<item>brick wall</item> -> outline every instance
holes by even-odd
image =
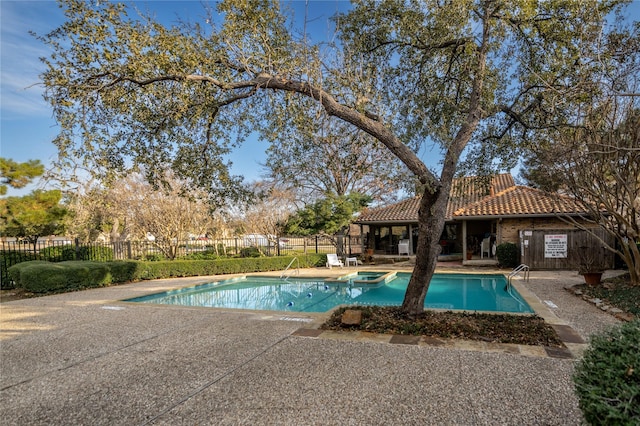
[[[517,218],[513,219],[504,219],[499,223],[498,228],[497,243],[510,242],[519,245],[519,231],[526,229],[534,230],[539,229],[574,229],[572,225],[557,218]],[[594,225],[590,224],[586,227],[594,227]]]

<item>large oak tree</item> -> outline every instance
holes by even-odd
[[[167,27],[149,18],[131,15],[125,6],[107,2],[92,5],[83,1],[63,1],[67,20],[59,29],[41,38],[54,49],[42,79],[61,130],[56,142],[62,158],[79,157],[95,163],[94,170],[145,164],[151,178],[162,175],[162,169],[168,166],[214,195],[226,195],[235,182],[224,165],[223,155],[252,130],[288,128],[303,117],[330,115],[369,134],[405,165],[420,183],[419,236],[414,270],[402,307],[408,314],[422,313],[424,300],[435,267],[451,184],[465,150],[476,144],[488,165],[494,156],[549,124],[558,125],[572,112],[572,100],[581,95],[595,57],[605,61],[598,42],[605,28],[605,17],[621,2],[588,0],[573,1],[493,0],[409,0],[355,1],[349,12],[335,17],[337,42],[330,54],[303,35],[297,38],[279,4],[262,0],[220,1],[206,21]],[[430,170],[416,153],[423,143],[437,143],[443,153],[439,175]]]

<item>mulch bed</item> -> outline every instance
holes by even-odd
[[[355,330],[386,334],[415,335],[443,338],[454,338],[501,343],[559,347],[565,347],[554,329],[541,318],[533,315],[486,314],[480,313],[458,312],[440,312],[426,311],[418,317],[408,317],[397,307],[372,307],[355,306],[341,308],[335,311],[329,320],[322,325],[320,329],[329,330]],[[358,310],[362,311],[362,322],[358,325],[342,325],[342,314],[346,309]]]
[[[585,299],[593,298],[597,298],[604,301],[609,305],[614,306],[622,310],[632,318],[640,318],[640,286],[635,286],[631,284],[629,274],[625,274],[608,279],[599,285],[595,286],[589,286],[585,284],[577,285],[570,288],[571,292],[578,295],[584,295]]]

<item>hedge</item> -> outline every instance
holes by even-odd
[[[13,281],[5,279],[8,275],[8,268],[19,263],[33,261],[39,259],[38,255],[28,252],[7,250],[7,251],[2,250],[0,253],[0,275],[2,278],[0,285],[2,289],[10,289],[14,288]]]
[[[287,267],[294,257],[262,257],[260,258],[248,258],[213,260],[182,260],[149,262],[139,261],[113,261],[109,262],[69,261],[55,263],[40,261],[23,262],[10,267],[7,272],[17,287],[36,293],[61,292],[141,280],[192,276],[232,274],[281,270]],[[326,256],[318,253],[298,257],[299,266],[303,268],[325,265]],[[298,263],[294,263],[292,267],[297,267]]]
[[[105,286],[112,282],[109,265],[103,262],[69,261],[55,263],[40,261],[33,261],[20,263],[9,268],[9,275],[18,287],[34,293],[40,293],[76,290],[85,288]]]
[[[58,262],[75,260],[110,261],[114,259],[114,252],[112,248],[99,246],[79,247],[71,245],[61,245],[43,248],[36,254],[27,251],[5,250],[7,251],[0,250],[0,277],[2,277],[2,281],[0,285],[2,289],[10,289],[14,288],[13,279],[8,279],[8,268],[19,263],[37,260],[53,262]]]

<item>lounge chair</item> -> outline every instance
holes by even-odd
[[[342,261],[338,259],[337,254],[327,254],[327,261],[326,266],[330,269],[334,266],[338,266],[342,268],[344,265]]]

